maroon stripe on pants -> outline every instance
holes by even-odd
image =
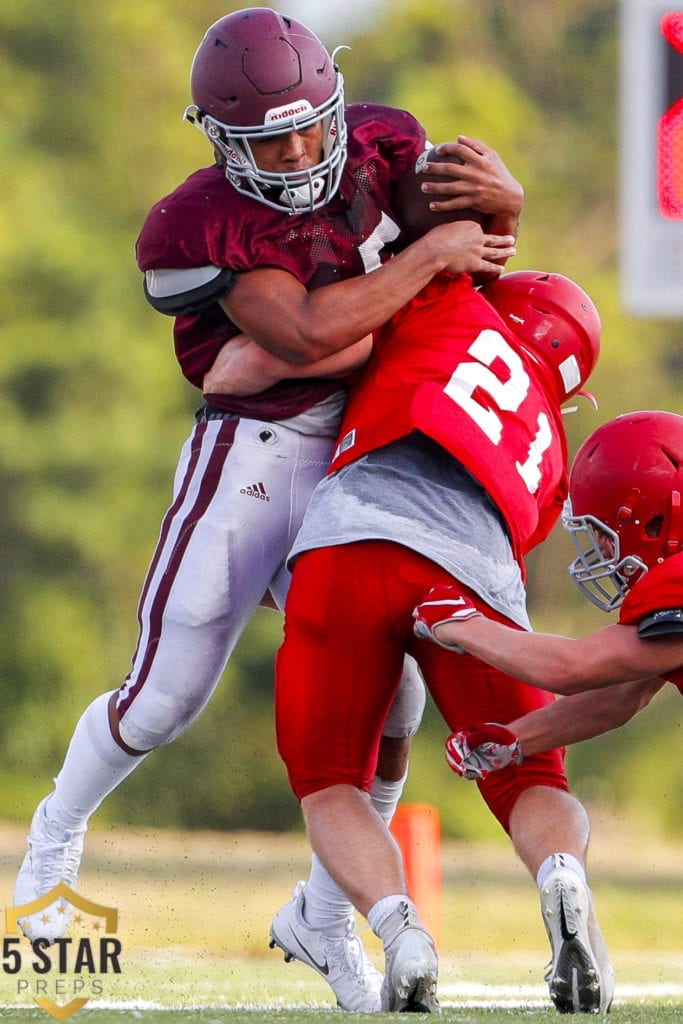
[[[225,462],[230,452],[238,423],[237,419],[222,420],[218,435],[212,443],[213,449],[202,475],[196,499],[184,516],[177,534],[177,539],[152,599],[148,614],[149,628],[145,651],[139,664],[140,645],[142,641],[144,610],[156,572],[163,557],[172,527],[185,501],[196,474],[208,424],[203,422],[197,426],[192,443],[191,456],[185,476],[176,498],[164,517],[158,542],[146,578],[139,603],[137,616],[140,629],[131,672],[125,677],[124,686],[135,676],[137,680],[118,701],[116,710],[119,718],[126,712],[143,686],[152,667],[162,629],[163,617],[170,593],[192,538],[195,526],[202,518],[217,492]]]

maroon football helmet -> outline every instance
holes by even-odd
[[[683,489],[683,416],[664,411],[638,411],[619,416],[600,427],[581,445],[571,467],[568,499],[563,516],[563,525],[571,534],[580,556],[568,567],[573,579],[594,604],[608,612],[618,607],[629,587],[665,558],[683,551],[683,514],[680,506]]]
[[[505,274],[483,286],[480,292],[494,307],[507,326],[535,361],[551,371],[552,379],[561,403],[580,391],[592,373],[598,358],[600,346],[601,322],[596,308],[589,296],[574,282],[560,274],[531,271],[520,271]]]
[[[347,135],[344,117],[343,79],[326,48],[312,32],[297,21],[266,8],[248,8],[223,17],[208,29],[194,57],[190,75],[193,103],[185,112],[185,117],[199,127],[213,145],[231,183],[239,191],[275,209],[296,213],[310,211],[327,203],[337,191],[347,153]],[[323,152],[321,161],[308,171],[278,173],[261,171],[255,161],[249,141],[304,129],[322,120],[323,124]]]

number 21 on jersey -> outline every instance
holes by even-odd
[[[492,329],[484,329],[466,351],[475,361],[463,361],[456,367],[444,389],[445,394],[454,402],[476,423],[493,445],[498,446],[506,441],[504,434],[506,419],[500,414],[506,412],[517,413],[529,394],[531,381],[518,354],[500,333]],[[544,453],[551,447],[553,436],[548,416],[541,411],[537,416],[536,431],[529,445],[523,461],[515,460],[515,466],[530,494],[536,493],[542,478],[541,466]],[[508,371],[504,377],[497,373],[494,364]]]

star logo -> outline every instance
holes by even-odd
[[[31,993],[34,1003],[56,1020],[66,1021],[89,1002],[89,997],[78,995],[63,1004],[50,998],[51,986],[55,995],[64,994],[64,980],[70,981],[73,993],[87,991],[87,986],[93,984],[93,978],[100,974],[120,974],[121,942],[113,937],[118,925],[118,910],[98,904],[82,896],[62,881],[37,899],[26,904],[5,908],[5,929],[8,937],[4,940],[6,955],[17,977],[18,992]],[[29,954],[23,963],[20,933],[28,930],[28,919],[32,919],[30,924],[32,936]],[[76,925],[83,934],[65,936],[68,925],[57,926],[58,917],[66,916],[73,929]],[[45,927],[45,937],[40,937],[40,925]],[[33,972],[30,979],[26,977],[28,970]],[[95,991],[99,994],[101,983]]]

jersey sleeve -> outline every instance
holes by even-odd
[[[639,638],[646,639],[677,636],[683,635],[683,608],[673,608],[658,611],[644,617],[637,626],[637,634]]]
[[[619,614],[619,623],[638,626],[638,635],[644,639],[681,634],[683,630],[683,553],[668,558],[648,571],[627,593],[621,606]]]
[[[264,240],[279,236],[285,232],[288,222],[287,215],[269,209],[238,193],[218,167],[210,167],[196,172],[171,193],[156,203],[148,213],[136,242],[136,260],[141,271],[184,270],[213,266],[240,272],[264,263]]]
[[[378,104],[358,103],[347,106],[346,117],[349,128],[349,155],[347,167],[357,175],[357,166],[364,166],[369,174],[376,175],[380,188],[385,191],[386,197],[390,198],[394,186],[428,146],[425,130],[417,119],[407,111]]]

